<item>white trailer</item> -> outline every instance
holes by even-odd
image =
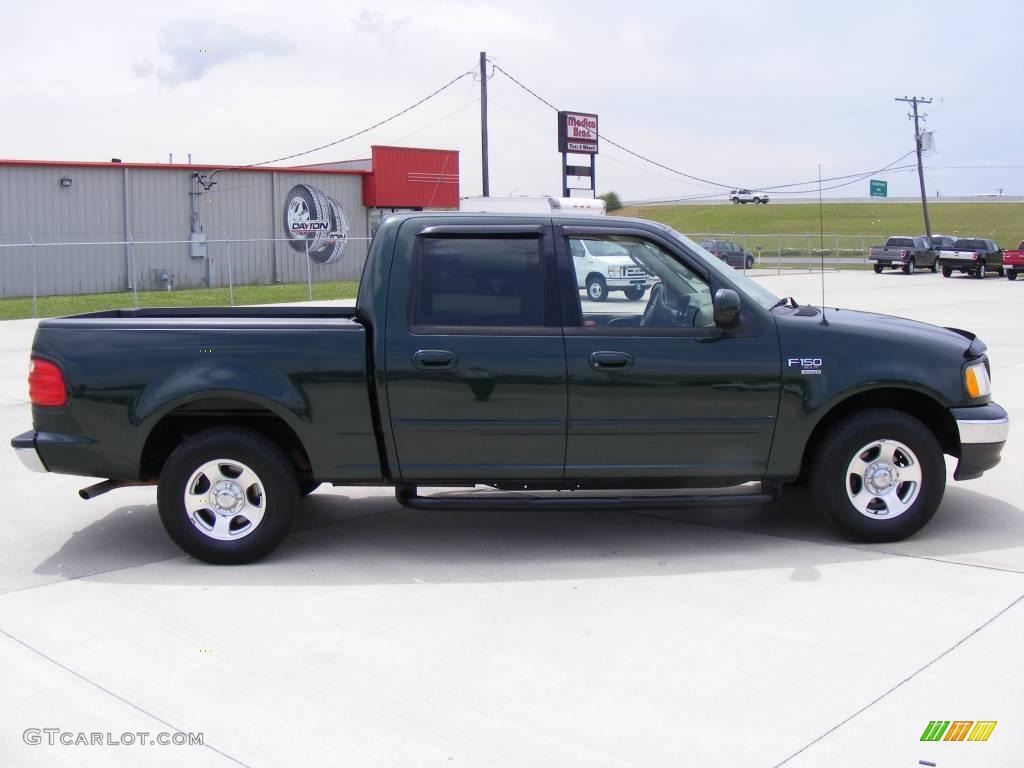
[[[606,211],[606,205],[603,199],[579,198],[529,197],[470,197],[460,200],[460,211],[473,212],[506,213],[537,213],[568,212],[582,214],[603,215]]]

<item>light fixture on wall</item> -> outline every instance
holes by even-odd
[[[59,183],[62,188],[70,188],[72,185],[72,179],[68,177],[62,177]]]

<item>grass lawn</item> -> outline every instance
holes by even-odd
[[[132,308],[133,300],[131,292],[38,297],[38,317],[49,317],[121,308]],[[139,307],[225,306],[229,305],[229,291],[225,288],[140,292],[138,296]],[[289,284],[285,285],[267,285],[235,286],[233,293],[235,305],[306,301],[308,297],[307,284]],[[358,287],[357,281],[313,283],[312,292],[314,300],[355,298]],[[0,299],[0,320],[32,318],[32,298]]]
[[[628,207],[617,213],[663,222],[685,234],[753,234],[816,235],[820,232],[818,204],[770,204],[766,205],[687,205]],[[1024,203],[989,203],[929,202],[929,211],[933,234],[992,238],[1005,248],[1014,247],[1024,236]],[[879,243],[888,235],[924,235],[923,215],[919,204],[871,202],[866,203],[826,203],[823,207],[825,237],[840,235],[875,236]]]

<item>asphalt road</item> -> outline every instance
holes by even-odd
[[[1024,761],[1024,522],[1018,477],[1024,442],[1015,421],[1002,465],[975,482],[951,482],[934,522],[909,542],[876,546],[852,545],[837,538],[814,514],[814,500],[796,492],[763,509],[668,512],[418,512],[401,509],[386,489],[326,488],[305,501],[294,531],[276,555],[249,567],[212,567],[187,558],[166,538],[156,515],[153,488],[123,489],[85,503],[74,494],[88,479],[29,474],[7,449],[0,454],[0,620],[0,765],[5,766],[571,766],[915,767],[923,759],[943,768],[1019,767]],[[976,330],[991,348],[995,399],[1015,415],[1024,413],[1024,283],[848,272],[826,275],[829,302]],[[13,436],[31,425],[24,382],[33,322],[0,324],[0,433]],[[988,742],[920,742],[925,727],[933,720],[997,720]],[[139,745],[74,745],[26,743],[25,729],[46,729],[122,741],[125,733],[146,732]],[[819,275],[759,276],[775,292],[817,303]],[[149,745],[162,732],[202,733],[203,746]]]

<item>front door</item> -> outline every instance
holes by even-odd
[[[402,482],[438,483],[442,481],[488,482],[527,479],[559,479],[563,474],[566,432],[566,370],[550,227],[527,225],[483,228],[477,225],[423,226],[421,220],[412,219],[402,227],[419,227],[412,248],[397,249],[389,294],[386,356],[388,406]]]
[[[758,307],[744,306],[738,328],[726,332],[714,326],[712,292],[725,284],[696,257],[662,238],[625,234],[605,236],[626,247],[636,262],[657,279],[645,302],[614,298],[598,305],[573,285],[563,293],[569,397],[569,417],[565,479],[605,482],[645,479],[665,484],[714,478],[720,481],[757,479],[765,474],[780,395],[780,364],[778,342],[770,314]],[[567,264],[574,237],[597,237],[585,227],[565,227],[558,243],[559,257]]]

